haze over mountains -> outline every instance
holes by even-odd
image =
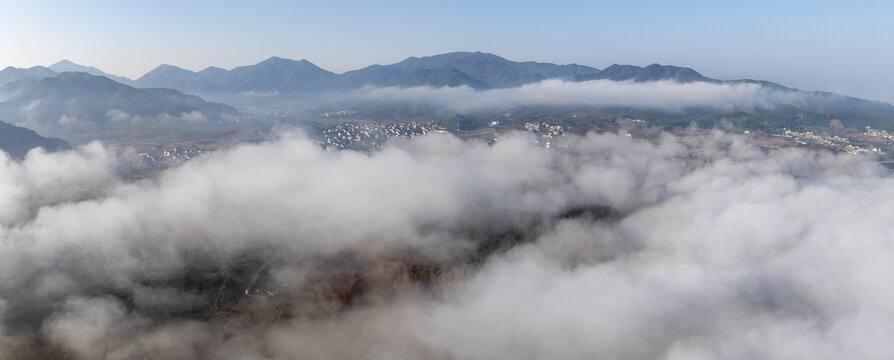
[[[548,63],[511,61],[493,54],[478,52],[455,52],[424,57],[412,57],[391,65],[374,65],[340,74],[323,69],[307,60],[286,59],[275,56],[254,65],[241,66],[228,70],[212,66],[197,72],[166,64],[161,65],[135,80],[109,74],[99,69],[63,60],[48,67],[38,66],[27,69],[8,67],[0,72],[0,97],[15,93],[15,87],[22,87],[21,81],[29,79],[38,80],[65,72],[82,72],[97,76],[103,76],[120,83],[138,88],[170,88],[193,94],[246,94],[250,95],[303,94],[331,91],[350,91],[364,86],[383,87],[397,86],[402,87],[424,86],[439,87],[451,87],[466,86],[480,90],[516,87],[549,79],[560,79],[574,81],[606,80],[640,82],[671,81],[685,83],[699,82],[720,83],[753,83],[781,90],[795,90],[767,81],[747,80],[719,80],[706,77],[691,68],[654,64],[645,67],[614,64],[602,70],[592,67],[574,64],[562,65]]]
[[[174,89],[137,89],[111,80],[102,76],[96,76],[81,72],[66,72],[38,80],[28,79],[5,86],[7,90],[12,85],[16,85],[13,96],[0,104],[0,117],[16,124],[21,124],[45,134],[59,136],[85,132],[108,131],[119,127],[133,125],[143,119],[149,119],[159,125],[164,125],[164,120],[179,121],[200,120],[238,115],[238,111],[227,105],[207,102],[196,96],[188,95]]]
[[[265,94],[306,93],[326,91],[351,90],[364,86],[425,86],[442,87],[468,86],[477,89],[502,88],[514,87],[551,78],[568,78],[583,73],[597,72],[598,69],[576,65],[560,65],[530,62],[520,63],[507,60],[492,54],[476,53],[451,53],[421,58],[410,58],[396,64],[371,66],[339,75],[321,68],[306,60],[293,60],[273,57],[255,65],[238,67],[228,71],[223,69],[210,67],[197,73],[169,65],[162,65],[133,82],[137,87],[167,87],[195,93]]]
[[[48,67],[41,66],[37,66],[25,69],[10,67],[0,70],[0,86],[26,79],[38,80],[48,77],[52,77],[64,72],[82,72],[98,76],[103,76],[120,83],[130,85],[133,83],[130,79],[106,73],[101,70],[91,66],[87,66],[76,64],[68,60],[62,60]]]
[[[62,60],[48,67],[50,69],[58,73],[69,72],[82,72],[97,76],[103,76],[120,83],[128,85],[132,85],[134,83],[130,79],[106,73],[94,67],[79,65],[67,60]]]
[[[585,73],[598,73],[599,69],[574,64],[568,65],[558,65],[549,63],[527,62],[514,62],[492,54],[477,52],[457,52],[419,58],[411,57],[397,64],[387,65],[375,65],[342,74],[342,83],[345,88],[354,88],[366,85],[379,86],[401,85],[413,82],[438,87],[439,83],[419,81],[431,76],[430,70],[455,70],[449,77],[450,81],[475,88],[483,86],[490,88],[509,88],[553,78],[568,78]],[[446,84],[449,80],[439,80]],[[463,74],[469,79],[464,80]]]
[[[48,68],[38,67],[27,69],[8,68],[0,73],[0,86],[28,78],[37,80],[67,71],[85,72],[93,75],[104,76],[116,81],[139,88],[173,88],[189,93],[205,94],[210,93],[254,94],[299,93],[355,89],[364,86],[469,86],[477,89],[498,88],[509,88],[553,78],[571,79],[576,75],[598,73],[599,69],[575,64],[561,65],[548,63],[511,61],[492,54],[477,52],[457,52],[419,58],[412,57],[398,63],[389,65],[374,65],[340,74],[325,70],[306,60],[295,60],[273,57],[254,65],[242,66],[230,70],[214,67],[195,72],[166,64],[161,65],[136,80],[132,80],[108,74],[92,67],[80,65],[64,60]]]
[[[440,116],[446,113],[505,112],[513,108],[537,106],[560,107],[566,113],[577,106],[612,115],[655,118],[654,126],[686,126],[692,123],[709,127],[723,121],[738,127],[768,130],[797,126],[826,126],[835,118],[848,128],[874,127],[894,130],[894,105],[828,93],[801,91],[763,80],[713,80],[690,68],[653,64],[645,67],[614,64],[602,70],[584,65],[510,61],[493,54],[478,52],[456,52],[423,57],[411,57],[395,64],[371,66],[339,74],[320,68],[309,61],[272,57],[257,64],[227,69],[210,67],[198,72],[163,64],[135,80],[108,74],[99,69],[64,60],[47,67],[37,66],[25,69],[8,67],[0,72],[0,120],[74,142],[122,134],[171,133],[193,128],[233,122],[244,112],[262,118],[271,112],[309,113],[354,109],[367,118],[393,120],[408,116]],[[688,86],[670,87],[662,84],[682,84]]]
[[[323,69],[307,60],[292,60],[275,56],[254,65],[239,66],[230,70],[212,66],[197,72],[166,64],[160,65],[135,80],[110,74],[91,66],[79,65],[67,60],[62,60],[48,67],[40,66],[21,68],[8,67],[0,71],[0,88],[25,79],[38,80],[65,72],[83,72],[97,76],[103,76],[120,83],[138,88],[169,88],[196,94],[221,93],[246,93],[258,95],[279,93],[283,94],[355,89],[364,86],[412,86],[453,87],[465,85],[477,89],[510,88],[549,79],[560,79],[578,81],[603,80],[645,82],[668,80],[684,83],[697,82],[729,82],[706,77],[691,68],[656,64],[645,67],[615,64],[601,70],[593,67],[575,64],[562,65],[529,61],[519,62],[508,60],[494,54],[479,52],[455,52],[423,57],[410,57],[398,63],[387,65],[373,65],[339,74]],[[768,81],[736,80],[741,81],[789,89]]]
[[[47,77],[51,77],[56,75],[58,73],[46,67],[40,66],[35,66],[27,69],[23,68],[6,67],[6,68],[0,71],[0,86],[4,86],[10,83],[27,79],[38,80]]]

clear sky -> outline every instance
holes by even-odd
[[[564,0],[538,1],[338,1],[147,1],[125,0],[114,1],[0,0],[0,67],[49,65],[63,58],[134,79],[163,62],[198,71],[209,65],[227,68],[256,63],[273,55],[297,59],[305,58],[326,69],[339,73],[376,63],[393,63],[410,56],[422,56],[453,51],[485,51],[518,61],[527,60],[582,64],[603,68],[614,63],[642,65],[657,63],[691,67],[705,75],[721,79],[746,78],[766,79],[807,90],[826,90],[894,102],[894,1],[855,0],[851,1],[725,1],[677,0],[576,1]]]

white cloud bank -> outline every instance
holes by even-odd
[[[33,178],[76,179],[79,184],[108,181],[104,176],[85,180],[76,174],[109,172],[101,148],[85,148],[57,155],[31,154],[24,164],[3,163],[0,181],[0,198],[7,214],[0,227],[0,344],[19,354],[37,341],[79,358],[152,358],[331,359],[545,359],[746,359],[885,359],[894,355],[894,296],[891,216],[894,212],[894,179],[886,169],[859,157],[794,150],[761,151],[735,137],[717,133],[699,141],[669,136],[654,144],[609,134],[567,138],[567,151],[538,149],[521,133],[491,147],[446,136],[426,136],[370,155],[322,150],[303,137],[291,135],[270,143],[247,145],[168,171],[159,180],[119,185],[89,200],[32,203],[54,187],[29,185]],[[369,300],[349,310],[325,315],[304,312],[302,293],[290,293],[276,310],[291,314],[274,322],[257,320],[270,304],[263,296],[243,297],[241,311],[256,316],[254,323],[232,314],[227,319],[165,316],[171,308],[212,305],[197,292],[145,281],[146,275],[188,265],[184,250],[233,257],[260,246],[278,249],[277,280],[299,285],[311,278],[326,257],[349,251],[387,257],[390,248],[410,248],[436,259],[461,255],[482,240],[474,234],[502,234],[516,229],[529,234],[529,240],[479,264],[451,270],[430,288],[402,286],[378,293],[369,278]],[[617,210],[612,218],[559,217],[568,208],[607,206]]]
[[[756,84],[717,84],[704,82],[682,83],[670,81],[642,82],[599,80],[580,82],[573,82],[558,80],[547,80],[514,88],[485,90],[481,91],[466,87],[413,87],[409,88],[395,87],[378,88],[366,87],[350,93],[347,98],[357,101],[380,101],[419,102],[431,104],[457,111],[498,110],[519,106],[541,105],[558,106],[629,106],[678,111],[691,107],[713,107],[730,109],[747,106],[770,107],[779,104],[797,104],[803,102],[801,95],[768,89]]]

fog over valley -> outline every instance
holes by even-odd
[[[507,360],[528,359],[693,360],[894,359],[894,227],[894,103],[885,83],[894,80],[894,51],[880,44],[894,31],[893,4],[871,0],[853,3],[717,2],[452,2],[448,3],[288,2],[83,2],[4,2],[0,14],[0,360],[225,360],[358,359]]]
[[[866,158],[796,149],[762,150],[741,137],[718,132],[698,137],[661,136],[655,143],[607,133],[564,137],[551,149],[543,149],[530,134],[514,133],[492,146],[447,135],[431,135],[390,145],[372,154],[322,149],[301,133],[289,132],[272,141],[235,147],[166,171],[151,180],[126,181],[115,175],[115,156],[99,142],[52,154],[35,149],[21,162],[3,160],[0,182],[1,343],[7,359],[29,356],[84,358],[543,358],[788,358],[872,357],[893,350],[880,335],[890,332],[891,295],[883,275],[890,266],[887,221],[894,184],[889,171]],[[79,199],[66,198],[77,188],[89,194]]]

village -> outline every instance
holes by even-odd
[[[414,122],[400,123],[396,122],[388,123],[347,122],[321,130],[313,141],[327,148],[340,149],[371,150],[381,147],[389,139],[397,137],[404,138],[410,138],[431,133],[448,133],[448,131],[432,122]]]
[[[172,167],[193,159],[200,158],[207,158],[208,154],[214,151],[214,147],[208,148],[202,148],[195,146],[175,146],[166,148],[164,145],[156,145],[150,150],[138,153],[130,162],[130,168],[134,170]]]
[[[435,133],[453,133],[465,139],[481,138],[492,144],[500,141],[502,136],[509,132],[522,129],[534,135],[541,146],[548,148],[553,147],[558,139],[571,133],[565,126],[546,121],[525,123],[512,126],[503,126],[496,121],[487,124],[486,128],[468,131],[451,131],[433,121],[389,122],[385,123],[356,121],[340,123],[311,132],[311,140],[327,149],[341,150],[374,151],[396,138],[409,139],[423,135]],[[775,133],[744,130],[743,134],[760,146],[773,148],[792,147],[803,147],[829,150],[851,154],[864,154],[876,157],[881,160],[887,160],[888,147],[894,145],[894,135],[887,131],[865,126],[863,132],[858,132],[854,129],[847,129],[846,133],[838,129],[793,130],[785,128]],[[217,149],[213,146],[203,147],[192,145],[179,145],[173,146],[155,145],[149,149],[128,158],[127,167],[133,170],[161,169],[175,166],[196,158],[204,158]],[[643,126],[646,120],[625,120],[638,126]],[[685,136],[703,134],[704,132],[691,133],[691,130],[680,135]],[[639,137],[626,131],[620,131],[626,136]]]
[[[782,134],[770,134],[773,136],[790,139],[800,146],[822,146],[835,151],[839,151],[854,155],[863,153],[872,154],[880,156],[886,155],[884,148],[887,145],[894,143],[894,136],[890,135],[886,130],[880,130],[874,129],[866,125],[862,134],[841,135],[822,134],[811,131],[796,131],[789,129],[783,129]]]

